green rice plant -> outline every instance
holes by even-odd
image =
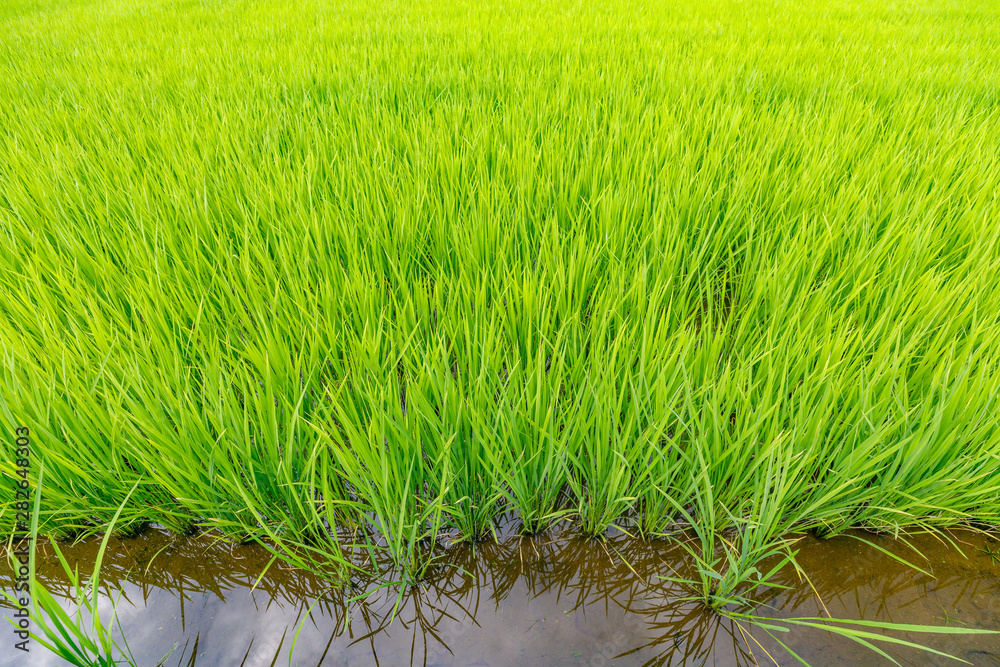
[[[389,392],[374,384],[360,371],[345,380],[337,392],[330,394],[329,421],[337,425],[330,429],[316,428],[337,468],[353,497],[326,501],[349,505],[357,514],[356,521],[377,531],[385,540],[384,546],[395,564],[401,566],[406,583],[419,581],[433,559],[433,547],[443,522],[445,488],[432,487],[433,479],[425,462],[418,423],[412,412],[404,412],[400,399],[400,388],[394,382]],[[450,480],[449,458],[442,453],[430,466],[442,466],[441,479]],[[420,549],[430,543],[430,552]],[[352,384],[351,390],[345,390],[348,382]]]
[[[563,380],[567,371],[557,347],[549,358],[541,347],[526,366],[517,365],[508,369],[509,379],[500,389],[497,401],[496,420],[488,450],[491,464],[498,472],[506,501],[521,520],[523,533],[530,534],[541,532],[570,513],[560,506],[561,496],[567,483],[566,462],[575,429],[570,424],[577,414],[576,406],[562,392]]]
[[[427,460],[437,463],[429,467],[432,487],[442,490],[444,521],[456,528],[461,539],[478,540],[492,534],[502,495],[496,461],[487,448],[493,440],[489,435],[492,425],[484,419],[491,411],[498,382],[488,377],[486,367],[481,365],[476,377],[466,377],[463,369],[457,378],[425,368],[419,376],[421,384],[407,384],[407,408],[420,423],[421,444]],[[447,363],[443,346],[434,361],[439,364]]]
[[[966,664],[972,663],[932,648],[887,634],[883,631],[964,635],[997,634],[997,631],[967,628],[919,625],[871,621],[814,617],[801,617],[776,619],[738,612],[728,611],[724,613],[735,621],[744,621],[761,628],[785,650],[802,664],[809,664],[776,636],[773,632],[789,632],[789,626],[823,630],[848,639],[868,649],[896,665],[901,664],[874,642],[902,646],[931,654],[953,659]],[[884,632],[872,632],[880,629]]]

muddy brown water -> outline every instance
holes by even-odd
[[[800,664],[759,626],[738,625],[682,598],[691,592],[658,577],[691,571],[683,552],[668,543],[644,543],[619,534],[601,542],[552,535],[527,538],[507,535],[496,541],[448,549],[449,566],[437,568],[424,587],[405,589],[396,619],[391,621],[398,591],[355,580],[355,588],[333,587],[321,578],[276,564],[265,570],[272,556],[259,545],[234,545],[207,534],[188,539],[154,529],[132,539],[112,539],[102,567],[102,582],[112,594],[122,593],[117,607],[124,634],[140,666],[151,666],[176,645],[165,665],[184,667],[288,665],[294,639],[291,664],[306,666],[420,665],[450,667]],[[797,542],[798,560],[813,586],[786,567],[777,578],[787,589],[764,594],[757,614],[774,618],[818,616],[825,607],[833,617],[1000,630],[1000,552],[998,537],[967,531],[950,531],[959,549],[932,535],[911,536],[908,541],[926,557],[918,557],[902,542],[865,533],[856,535],[922,567],[931,577],[850,536],[821,541],[805,535]],[[775,636],[812,665],[876,665],[892,663],[853,642],[821,630],[795,628]],[[975,665],[1000,665],[1000,635],[962,636],[893,633],[897,637],[945,651]],[[15,649],[12,630],[0,630],[0,665],[65,665],[33,640],[28,656]],[[54,594],[67,597],[70,588],[50,547],[42,544],[39,553],[39,577]],[[879,644],[902,665],[961,664],[904,647]],[[97,537],[62,549],[68,558],[89,574],[99,543]],[[6,561],[0,568],[0,584],[10,592],[14,577]],[[112,603],[106,596],[99,607],[106,620]]]

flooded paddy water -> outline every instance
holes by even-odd
[[[102,584],[112,596],[123,593],[116,608],[123,632],[140,666],[153,665],[176,644],[165,666],[286,665],[304,665],[404,665],[488,667],[532,665],[707,665],[800,664],[759,626],[735,623],[683,598],[691,591],[659,578],[691,569],[682,550],[667,542],[645,543],[619,534],[600,542],[550,534],[528,538],[505,534],[493,542],[453,545],[422,587],[405,589],[395,620],[391,617],[399,589],[355,578],[350,586],[330,587],[330,583],[309,573],[284,567],[259,545],[234,545],[207,534],[186,538],[153,529],[131,539],[112,539],[102,567]],[[903,542],[862,532],[858,536],[921,567],[933,576],[912,569],[872,546],[846,535],[822,541],[804,535],[796,544],[797,559],[812,585],[787,566],[776,579],[789,588],[762,591],[756,615],[777,618],[819,616],[1000,630],[1000,552],[1000,539],[965,530],[948,533],[959,549],[931,534],[911,536],[908,540],[925,558],[918,557]],[[778,638],[812,665],[864,665],[892,663],[848,639],[820,630],[793,627]],[[1000,637],[991,635],[957,636],[897,632],[893,635],[944,651],[975,665],[1000,665]],[[69,586],[49,544],[39,549],[39,578],[56,596],[69,596]],[[28,661],[8,640],[0,644],[0,665],[63,665],[34,641]],[[901,664],[960,664],[902,646],[880,645]],[[62,550],[88,574],[100,543],[96,537]],[[11,590],[14,578],[5,560],[0,578],[4,590]],[[102,619],[110,619],[111,596],[101,602]]]

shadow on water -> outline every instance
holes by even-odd
[[[102,568],[102,584],[111,595],[123,592],[116,612],[139,664],[151,665],[177,643],[165,665],[184,667],[234,665],[287,665],[294,640],[293,665],[402,665],[492,667],[504,665],[750,665],[799,664],[759,627],[737,624],[685,599],[691,592],[659,577],[694,575],[682,550],[668,542],[641,542],[619,534],[602,541],[547,535],[525,538],[505,534],[498,541],[451,546],[443,565],[434,565],[427,584],[403,590],[398,615],[392,616],[399,590],[356,577],[349,585],[335,586],[313,575],[271,562],[271,555],[260,546],[231,544],[209,534],[186,538],[151,529],[137,538],[112,540]],[[934,535],[915,535],[910,541],[927,559],[919,559],[903,543],[863,533],[864,540],[920,564],[933,577],[910,568],[875,548],[848,536],[821,541],[805,536],[797,543],[798,561],[810,582],[802,581],[793,568],[784,568],[776,581],[789,588],[760,591],[758,615],[779,618],[820,615],[825,608],[833,617],[989,629],[1000,629],[1000,560],[986,553],[1000,550],[997,538],[967,531],[951,533],[961,552]],[[885,660],[848,640],[820,630],[794,628],[780,639],[813,665],[872,665]],[[947,652],[976,665],[1000,665],[1000,641],[994,636],[902,635],[896,635]],[[39,546],[39,579],[57,596],[69,597],[69,586],[49,545]],[[71,563],[78,561],[83,572],[93,565],[99,542],[96,538],[62,549]],[[888,650],[901,664],[960,664],[902,647]],[[27,665],[11,640],[0,645],[0,665]],[[34,643],[29,664],[42,666],[63,664]],[[0,572],[0,584],[11,591],[14,577],[5,561]],[[102,599],[100,613],[111,612],[111,596]]]

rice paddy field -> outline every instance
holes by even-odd
[[[401,595],[448,561],[449,544],[484,545],[505,531],[532,539],[561,530],[604,550],[612,533],[669,550],[687,565],[659,572],[717,615],[750,613],[758,591],[791,572],[809,578],[795,557],[797,538],[903,544],[928,530],[947,542],[956,528],[994,535],[1000,520],[1000,5],[986,0],[610,1],[443,0],[439,2],[0,0],[0,534],[16,532],[24,478],[39,501],[39,530],[57,542],[109,529],[126,538],[152,528],[184,535],[207,532],[233,544],[256,543],[274,556],[267,566],[300,568],[333,583],[378,576]],[[879,546],[922,572],[920,552]],[[30,456],[20,452],[20,428],[30,434]]]

